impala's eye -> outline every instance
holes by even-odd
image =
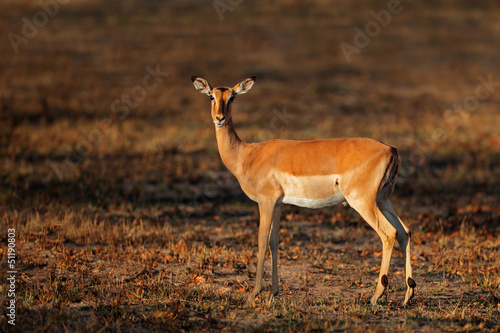
[[[212,95],[209,95],[210,100],[214,100],[216,98]]]
[[[229,100],[228,98],[228,103],[234,102],[233,101],[235,97],[233,94],[232,96],[230,96]]]

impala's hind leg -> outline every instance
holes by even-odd
[[[390,201],[384,193],[381,193],[382,197],[379,201],[378,204],[382,212],[387,219],[397,231],[397,239],[403,254],[403,258],[405,265],[405,273],[407,289],[404,301],[402,304],[404,307],[413,296],[416,284],[412,277],[411,256],[410,247],[411,233],[398,216],[394,210]]]
[[[361,196],[358,198],[346,198],[351,207],[355,209],[377,233],[381,239],[383,248],[382,261],[377,286],[374,294],[371,300],[372,305],[376,305],[377,301],[383,294],[388,284],[388,280],[387,276],[394,244],[396,240],[397,231],[387,219],[376,204],[375,195],[371,197],[367,196]]]
[[[271,232],[269,239],[269,244],[271,252],[272,266],[272,284],[271,289],[269,293],[268,300],[268,304],[272,304],[271,303],[279,291],[278,266],[277,267],[278,255],[279,238],[280,218],[280,206],[275,207],[273,212]]]

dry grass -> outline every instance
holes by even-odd
[[[500,331],[500,243],[499,239],[500,155],[500,86],[474,107],[456,109],[453,105],[470,101],[480,83],[479,76],[499,82],[497,37],[500,32],[500,8],[496,2],[401,2],[405,9],[348,63],[339,48],[341,42],[353,43],[353,26],[363,27],[371,19],[370,10],[381,11],[385,5],[375,1],[343,2],[281,0],[276,3],[261,1],[243,2],[220,21],[210,1],[181,1],[69,2],[15,54],[7,38],[0,45],[0,209],[1,243],[7,244],[6,228],[16,228],[17,254],[17,327],[10,327],[5,316],[0,317],[1,330],[36,331],[177,331],[185,330],[230,331]],[[259,76],[254,89],[235,103],[234,117],[239,135],[248,142],[276,137],[298,139],[369,136],[398,146],[404,160],[393,203],[413,232],[413,263],[418,292],[408,308],[399,307],[404,295],[401,252],[394,252],[390,273],[390,289],[375,310],[369,305],[380,263],[381,246],[377,236],[350,208],[336,207],[316,211],[289,207],[284,209],[280,248],[280,294],[269,308],[259,298],[256,308],[249,308],[244,301],[254,281],[258,217],[256,205],[247,199],[219,159],[206,100],[191,87],[190,75],[201,75],[214,84],[234,84],[250,74]],[[21,33],[23,15],[29,18],[40,9],[36,2],[7,1],[0,4],[0,12],[7,32]],[[113,102],[143,85],[148,66],[166,72],[161,81],[126,112],[114,112]],[[270,130],[275,110],[293,115],[278,131]],[[6,276],[1,276],[0,302],[8,301]],[[270,285],[269,259],[266,265],[266,292]],[[6,267],[6,246],[2,245],[1,266]]]

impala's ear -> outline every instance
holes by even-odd
[[[241,82],[235,86],[234,85],[233,91],[234,89],[235,94],[242,94],[246,93],[251,89],[253,85],[256,80],[256,77],[254,76],[251,77],[246,79]]]
[[[211,94],[212,89],[208,81],[200,77],[194,76],[191,77],[193,83],[195,87],[199,92],[207,95],[210,96]]]

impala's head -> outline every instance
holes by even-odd
[[[237,95],[246,93],[250,90],[256,80],[255,76],[246,79],[236,85],[232,88],[228,87],[217,87],[212,89],[209,83],[204,79],[193,75],[192,80],[195,87],[199,92],[208,95],[212,101],[211,108],[211,113],[214,124],[218,127],[224,126],[231,118],[231,106],[232,102]]]

